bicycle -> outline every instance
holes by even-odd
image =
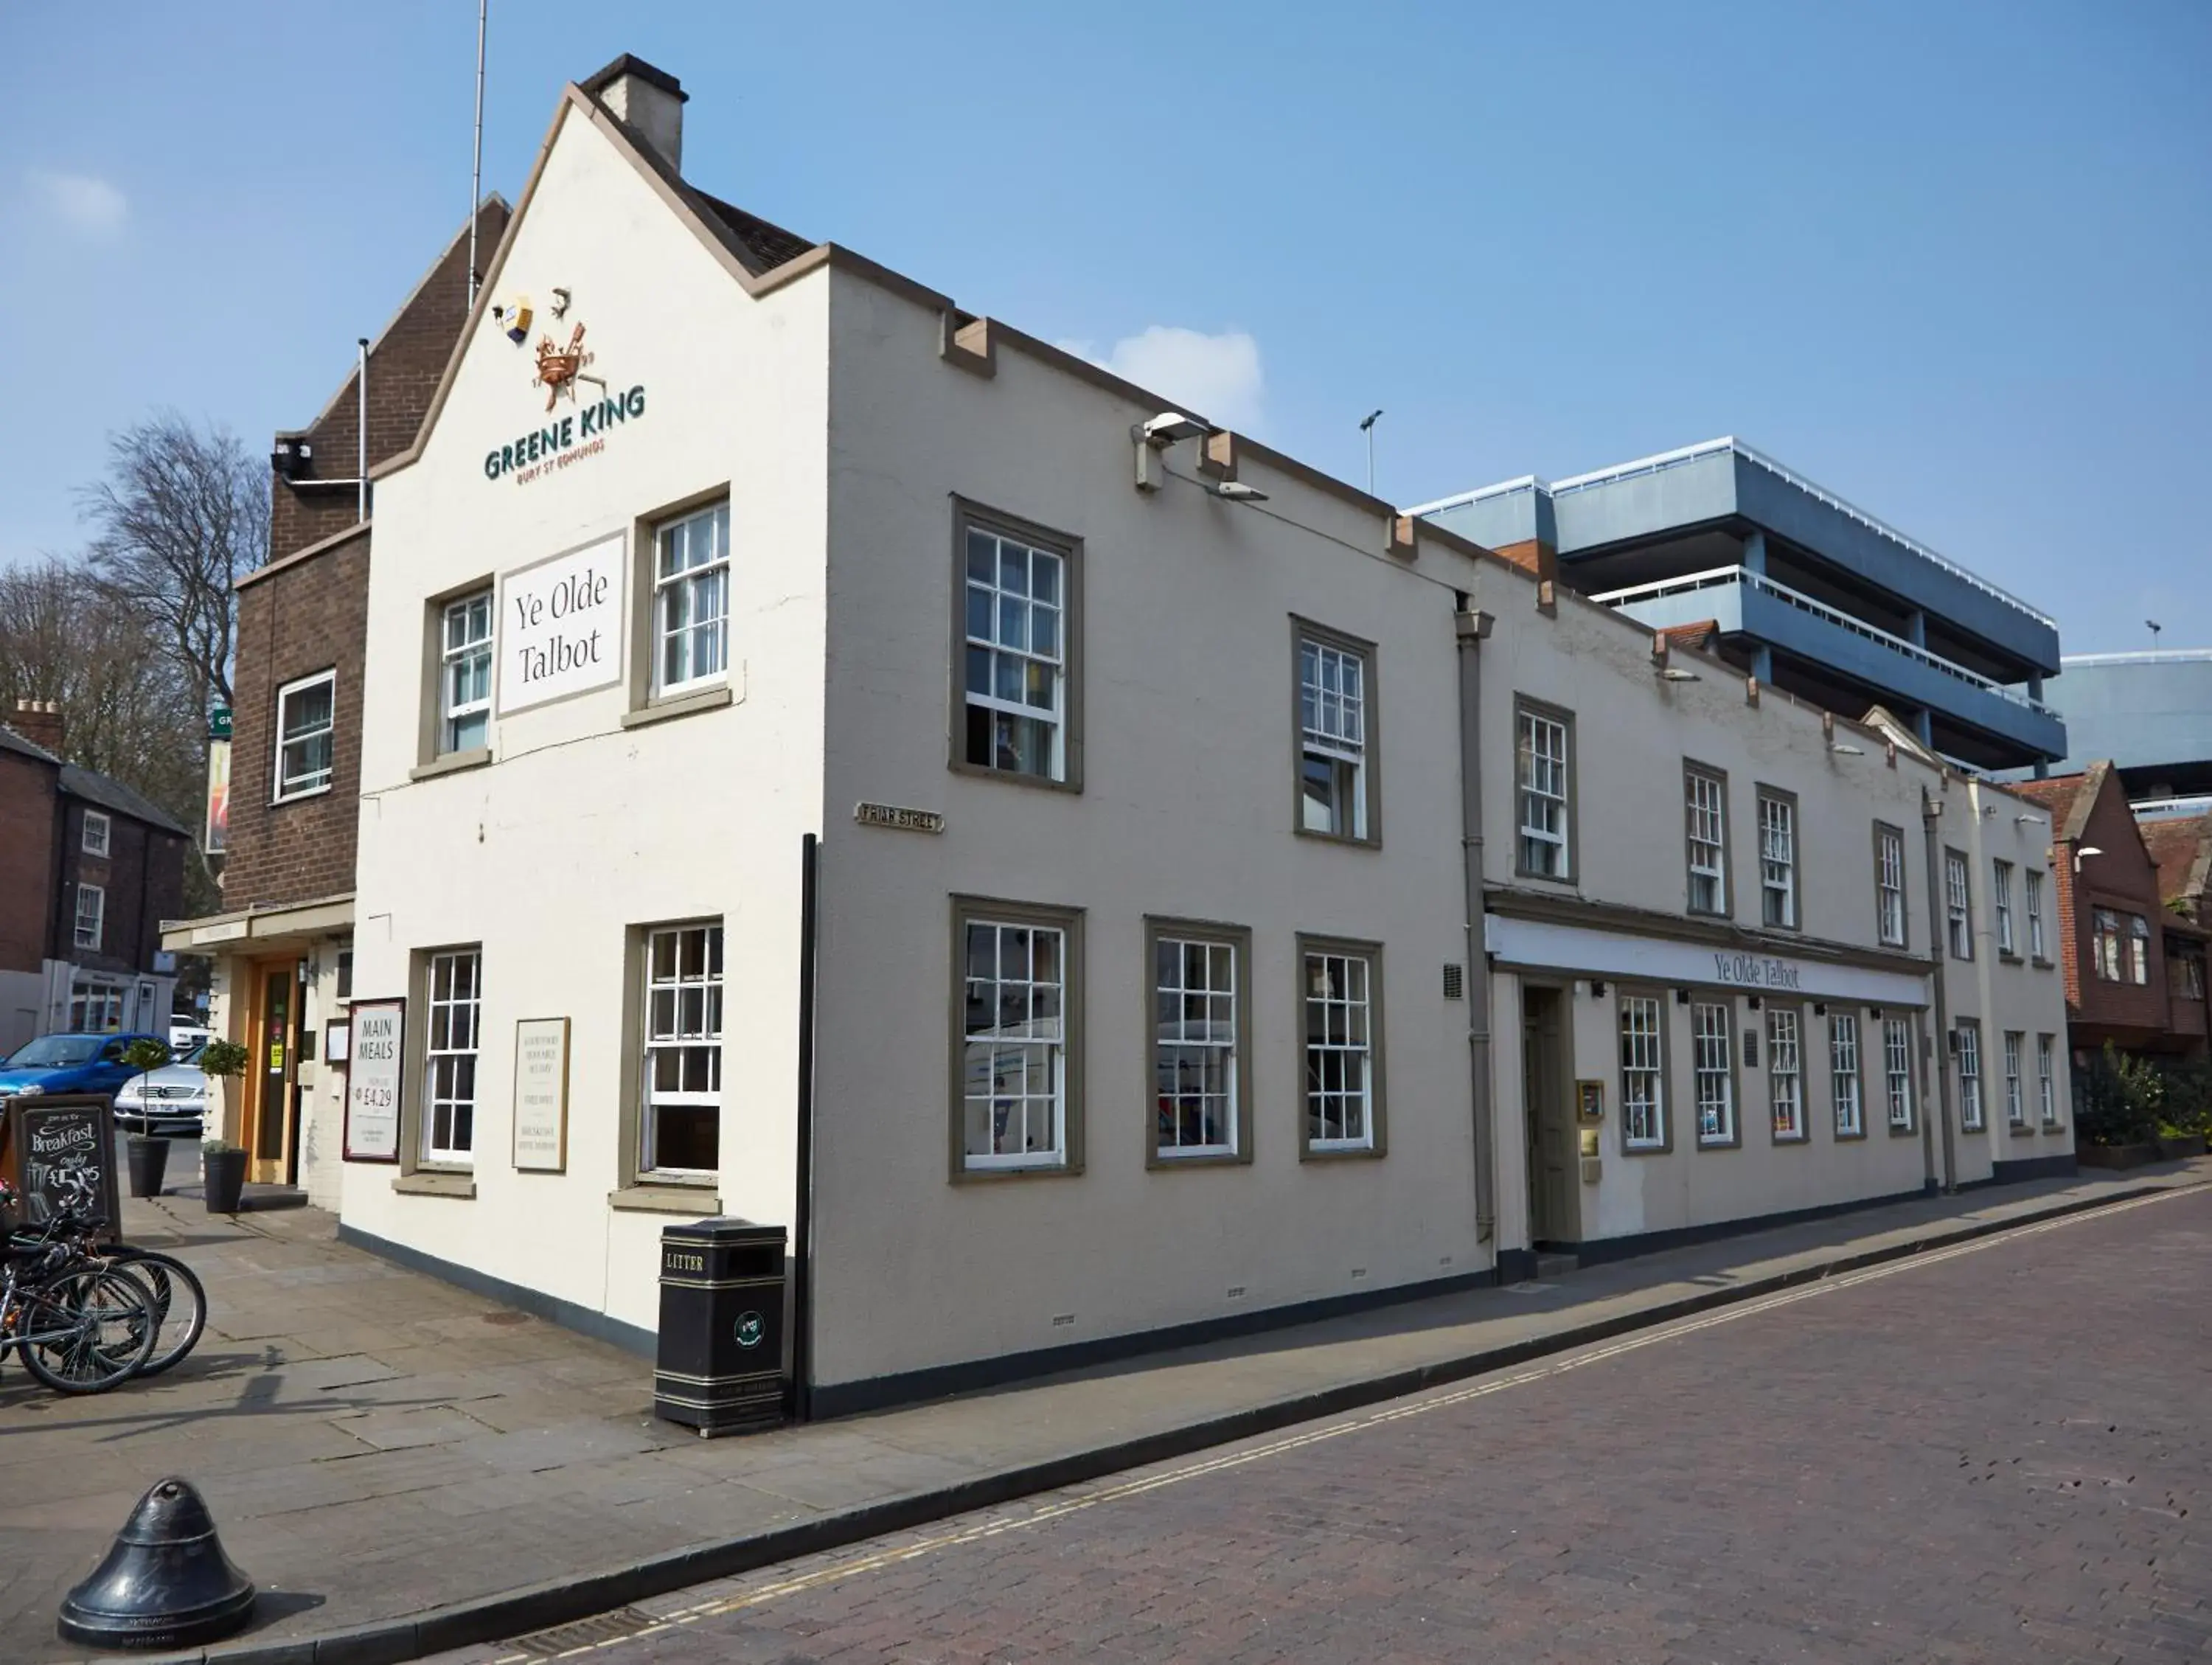
[[[204,1334],[208,1310],[204,1286],[189,1267],[169,1255],[124,1243],[98,1241],[106,1221],[94,1208],[96,1188],[89,1178],[72,1172],[59,1176],[57,1188],[62,1193],[60,1210],[35,1231],[19,1231],[9,1237],[9,1245],[18,1251],[40,1249],[56,1243],[65,1245],[86,1261],[124,1271],[144,1285],[156,1333],[152,1353],[137,1368],[137,1375],[154,1377],[171,1369],[191,1352]]]
[[[129,1274],[88,1261],[64,1243],[10,1254],[0,1275],[0,1360],[14,1350],[33,1377],[53,1391],[74,1395],[106,1392],[137,1374],[154,1351],[160,1330],[146,1287]]]

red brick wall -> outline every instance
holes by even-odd
[[[0,970],[39,972],[52,929],[51,912],[54,887],[57,766],[0,749]]]
[[[2116,771],[2106,771],[2081,833],[2078,848],[2096,848],[2100,854],[2081,858],[2081,872],[2071,872],[2073,852],[2063,844],[2055,854],[2069,1012],[2077,1027],[2076,1045],[2096,1045],[2109,1036],[2124,1044],[2154,1037],[2165,1030],[2169,1013],[2157,869],[2144,848]],[[2107,908],[2122,915],[2139,915],[2150,925],[2148,982],[2107,981],[2095,975],[2094,909]],[[2127,975],[2132,951],[2124,936],[2122,973]]]
[[[185,842],[178,836],[70,796],[64,799],[50,951],[52,957],[100,970],[136,973],[150,970],[159,944],[161,921],[182,914]],[[97,951],[76,946],[76,887],[79,883],[100,885],[105,893],[101,944]],[[110,821],[109,852],[104,858],[83,852],[82,823],[88,809],[107,814]]]

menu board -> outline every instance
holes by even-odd
[[[349,1054],[343,1151],[344,1161],[395,1163],[398,1160],[405,1004],[403,999],[355,1000],[349,1012]]]
[[[22,1224],[40,1225],[60,1212],[63,1197],[57,1182],[62,1173],[72,1170],[88,1170],[94,1182],[94,1206],[103,1213],[112,1236],[120,1220],[111,1100],[105,1095],[54,1095],[10,1098],[5,1120],[4,1152],[0,1154],[0,1167],[21,1195],[15,1212]]]

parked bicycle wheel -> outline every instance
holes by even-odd
[[[120,1246],[108,1252],[118,1268],[134,1277],[145,1287],[156,1331],[153,1349],[136,1373],[142,1376],[154,1376],[167,1371],[191,1352],[204,1333],[207,1315],[205,1291],[196,1274],[180,1261],[159,1252]]]
[[[71,1270],[18,1292],[14,1341],[32,1376],[55,1392],[82,1395],[106,1391],[135,1375],[153,1352],[160,1331],[145,1286],[126,1273],[112,1269]]]

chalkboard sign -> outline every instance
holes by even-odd
[[[112,1101],[105,1095],[51,1095],[9,1099],[5,1121],[4,1152],[0,1152],[0,1167],[21,1195],[16,1212],[20,1223],[35,1227],[58,1214],[63,1199],[57,1182],[61,1173],[72,1169],[88,1170],[94,1181],[94,1206],[105,1215],[111,1235],[120,1224],[120,1203],[117,1183]]]

